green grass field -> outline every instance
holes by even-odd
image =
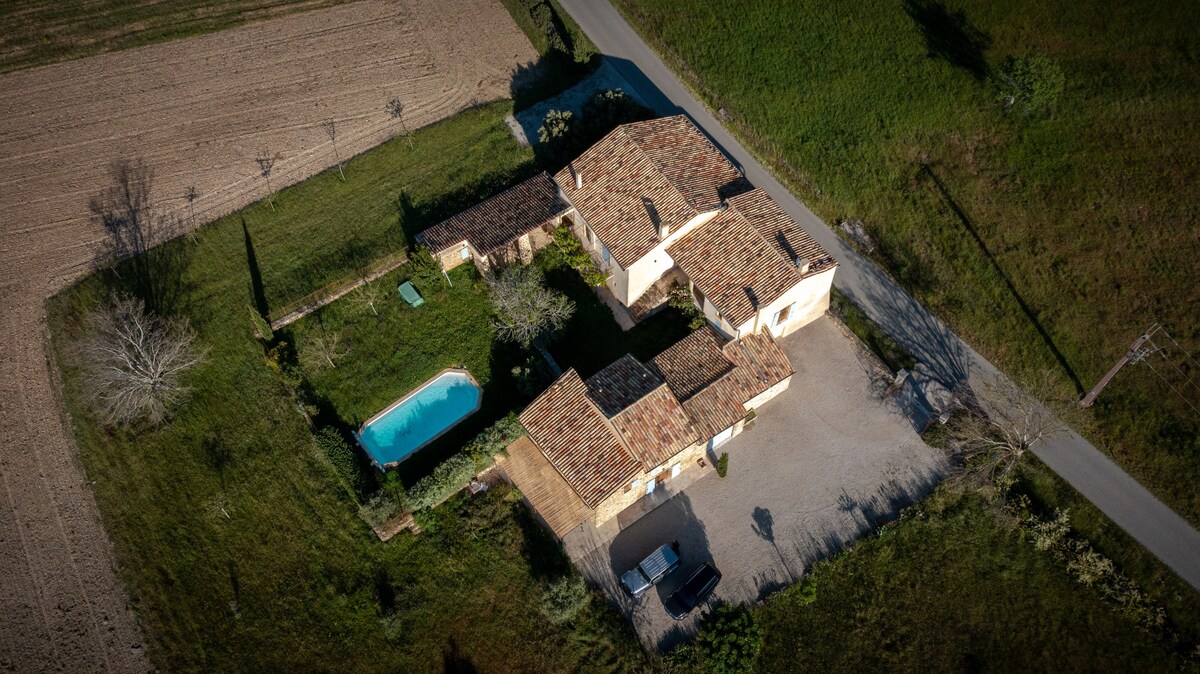
[[[290,13],[340,4],[343,0],[303,0],[296,2],[280,2],[268,0],[174,0],[170,2],[144,2],[133,0],[111,0],[101,3],[78,0],[10,0],[0,4],[0,25],[5,26],[0,41],[0,73],[217,31],[253,21],[282,16]]]
[[[1193,28],[1200,20],[1196,4],[1156,2],[1057,4],[963,0],[944,5],[932,0],[816,3],[793,0],[676,3],[669,0],[617,0],[633,23],[713,107],[727,111],[731,127],[828,222],[860,217],[879,242],[876,258],[926,305],[951,322],[960,335],[1012,374],[1052,368],[1069,391],[1090,388],[1141,331],[1157,320],[1193,355],[1200,346],[1200,242],[1194,232],[1200,209],[1200,128],[1200,36]],[[1200,389],[1188,385],[1178,366],[1200,385],[1200,375],[1175,345],[1163,339],[1169,359],[1155,365],[1188,400],[1181,399],[1146,366],[1126,368],[1097,403],[1098,440],[1138,479],[1194,524],[1200,524],[1200,422],[1188,403],[1200,408]],[[1065,72],[1066,89],[1052,115],[1029,118],[1003,110],[992,71],[1009,55],[1041,54],[1057,61]]]
[[[275,213],[260,203],[204,227],[194,245],[186,237],[167,245],[194,248],[179,312],[188,317],[210,354],[190,376],[191,397],[168,426],[151,432],[107,431],[92,422],[79,401],[80,372],[71,348],[85,312],[109,293],[102,276],[90,276],[48,302],[55,343],[82,461],[93,487],[156,666],[164,670],[257,671],[424,671],[446,663],[472,662],[485,671],[524,661],[543,670],[622,669],[643,659],[627,628],[599,601],[575,624],[556,628],[537,609],[543,580],[565,569],[565,560],[513,500],[498,492],[481,501],[454,501],[432,517],[433,529],[415,538],[405,533],[383,545],[356,515],[354,500],[341,489],[332,467],[315,447],[310,427],[252,335],[249,308],[259,293],[274,303],[284,302],[353,271],[364,253],[344,256],[335,245],[353,231],[370,255],[386,255],[403,242],[403,229],[474,202],[476,192],[527,175],[532,154],[512,141],[503,120],[509,106],[494,103],[414,133],[412,148],[401,138],[349,161],[346,184],[329,171],[278,194]],[[450,296],[433,299],[422,316],[449,330],[436,313],[457,306]],[[246,230],[250,233],[260,282],[249,269]],[[365,395],[387,396],[368,381],[358,382]],[[401,188],[411,197],[406,208],[394,206]],[[346,394],[339,404],[374,405]],[[413,326],[411,334],[430,339],[428,327]]]
[[[808,582],[816,585],[816,600],[807,604],[800,585],[776,594],[755,612],[767,635],[758,663],[758,671],[1012,672],[1017,671],[1169,671],[1181,669],[1183,662],[1154,638],[1138,630],[1105,605],[1097,593],[1075,583],[1049,555],[1038,551],[1014,530],[1002,525],[979,496],[942,486],[899,521],[860,541],[841,555],[813,566]]]

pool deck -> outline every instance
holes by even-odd
[[[440,437],[479,410],[482,404],[482,394],[483,388],[468,370],[461,368],[445,368],[420,385],[365,421],[353,434],[356,441],[378,469],[384,471],[389,468],[395,467]],[[403,457],[395,461],[380,464],[369,447],[362,440],[361,433],[373,423],[424,390],[445,375],[452,373],[465,375],[480,393],[479,397],[473,409],[410,451]]]

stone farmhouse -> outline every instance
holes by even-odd
[[[471,261],[487,276],[499,265],[530,262],[535,251],[551,242],[554,230],[565,225],[580,241],[607,278],[599,293],[632,324],[665,303],[673,284],[683,284],[708,323],[645,364],[628,354],[587,379],[569,369],[519,415],[528,435],[512,446],[501,466],[545,524],[559,537],[585,522],[601,525],[692,465],[704,466],[715,457],[714,448],[743,430],[747,415],[787,388],[794,369],[775,341],[819,317],[828,308],[836,261],[764,192],[756,187],[683,115],[620,125],[554,176],[540,174],[421,233],[419,237],[446,269]]]

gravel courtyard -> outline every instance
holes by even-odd
[[[879,399],[885,374],[826,316],[781,341],[796,370],[790,388],[760,410],[754,427],[719,448],[730,453],[727,478],[696,468],[692,483],[641,518],[620,516],[599,529],[589,526],[572,531],[564,540],[564,547],[590,583],[603,589],[630,619],[646,648],[666,650],[694,631],[701,609],[677,622],[667,614],[661,603],[701,561],[712,560],[724,576],[712,599],[733,602],[755,602],[797,580],[810,564],[835,552],[926,493],[936,481],[944,465],[939,452],[926,446],[891,401]],[[656,546],[673,540],[680,543],[681,568],[635,603],[620,589],[618,577]]]

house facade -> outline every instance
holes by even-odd
[[[621,125],[582,154],[554,177],[569,208],[562,216],[606,275],[608,291],[636,317],[666,299],[667,285],[685,282],[696,304],[716,330],[733,339],[765,328],[776,336],[786,335],[821,315],[827,309],[836,262],[763,191],[752,186],[739,170],[683,115]]]
[[[600,525],[711,455],[719,445],[741,432],[747,413],[787,389],[794,370],[767,330],[732,341],[706,325],[644,364],[628,354],[585,380],[570,369],[521,412],[520,419],[528,434],[500,465],[520,490],[536,513],[558,537],[585,522]]]

